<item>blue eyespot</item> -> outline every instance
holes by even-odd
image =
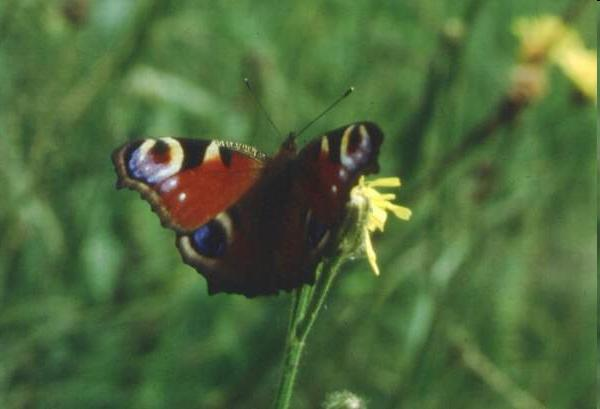
[[[216,258],[221,256],[225,253],[227,246],[227,235],[225,230],[221,223],[217,220],[212,220],[195,231],[192,236],[192,243],[196,251],[202,255],[211,258]]]
[[[312,250],[318,246],[328,230],[327,226],[320,223],[313,217],[309,216],[307,231],[308,245]]]

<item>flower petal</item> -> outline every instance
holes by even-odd
[[[401,182],[399,178],[395,177],[387,177],[385,178],[378,178],[371,181],[366,182],[366,185],[370,187],[397,187],[401,186]]]
[[[379,276],[380,272],[377,265],[376,254],[372,245],[371,239],[369,233],[366,228],[363,233],[364,235],[364,244],[367,257],[369,263],[375,275]]]
[[[383,208],[379,207],[373,206],[370,211],[369,215],[368,226],[369,230],[373,231],[376,229],[383,231],[385,223],[387,219],[387,213]]]
[[[409,208],[392,204],[391,203],[387,206],[387,210],[391,211],[397,217],[404,220],[408,220],[412,217],[412,212]]]
[[[396,195],[392,193],[387,193],[385,194],[379,194],[379,195],[378,199],[386,201],[392,201],[396,199]]]
[[[574,42],[570,47],[562,47],[556,54],[555,63],[562,69],[565,74],[584,95],[591,100],[595,101],[597,98],[597,56],[595,52],[587,49],[579,42]]]

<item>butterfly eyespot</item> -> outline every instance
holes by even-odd
[[[368,161],[371,154],[369,133],[364,125],[351,126],[346,129],[342,137],[340,149],[340,161],[349,171],[353,172],[365,165]]]
[[[211,258],[216,258],[222,256],[226,251],[228,242],[226,229],[219,220],[214,219],[196,230],[192,236],[192,244],[194,248],[200,255]]]
[[[172,138],[163,138],[158,140],[147,140],[130,152],[127,164],[127,169],[130,175],[134,178],[150,184],[155,184],[161,182],[180,171],[183,160],[183,151],[181,145],[177,141]]]

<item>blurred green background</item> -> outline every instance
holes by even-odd
[[[310,129],[310,136],[356,120],[375,120],[386,132],[381,175],[403,178],[398,202],[413,208],[412,221],[390,220],[385,234],[375,238],[382,275],[374,278],[365,259],[346,264],[313,331],[300,370],[292,408],[318,408],[330,392],[348,390],[363,398],[370,408],[592,408],[596,395],[596,309],[595,106],[580,96],[556,67],[548,67],[544,94],[486,130],[507,97],[520,43],[510,30],[515,18],[549,13],[564,16],[591,48],[595,48],[596,10],[585,0],[338,1],[51,0],[0,1],[0,357],[0,408],[268,408],[278,384],[290,294],[250,300],[240,296],[207,296],[205,279],[180,261],[172,235],[133,191],[117,191],[109,153],[129,138],[141,135],[215,137],[249,143],[273,153],[280,144],[240,80],[248,76],[276,123],[285,130],[298,129],[352,84],[357,92]]]

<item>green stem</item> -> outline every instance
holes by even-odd
[[[298,334],[304,342],[313,326],[322,307],[340,267],[346,258],[342,255],[328,260],[324,262],[318,285],[315,287],[308,313],[307,313],[305,318],[298,323]]]
[[[281,378],[278,392],[274,407],[276,409],[287,409],[290,403],[297,374],[300,360],[304,346],[303,343],[296,339],[292,339],[288,341],[286,348],[286,353],[282,378]]]
[[[309,286],[304,286],[295,291],[292,300],[292,309],[286,342],[283,370],[274,406],[275,409],[287,409],[290,403],[300,360],[304,345],[299,339],[297,329],[302,316],[304,317],[308,304],[309,293],[313,292]]]
[[[274,407],[276,409],[288,409],[290,403],[302,353],[306,344],[306,340],[313,326],[322,307],[340,266],[345,258],[342,254],[324,262],[315,287],[305,286],[295,291],[292,302],[292,311],[286,344],[283,371]]]

